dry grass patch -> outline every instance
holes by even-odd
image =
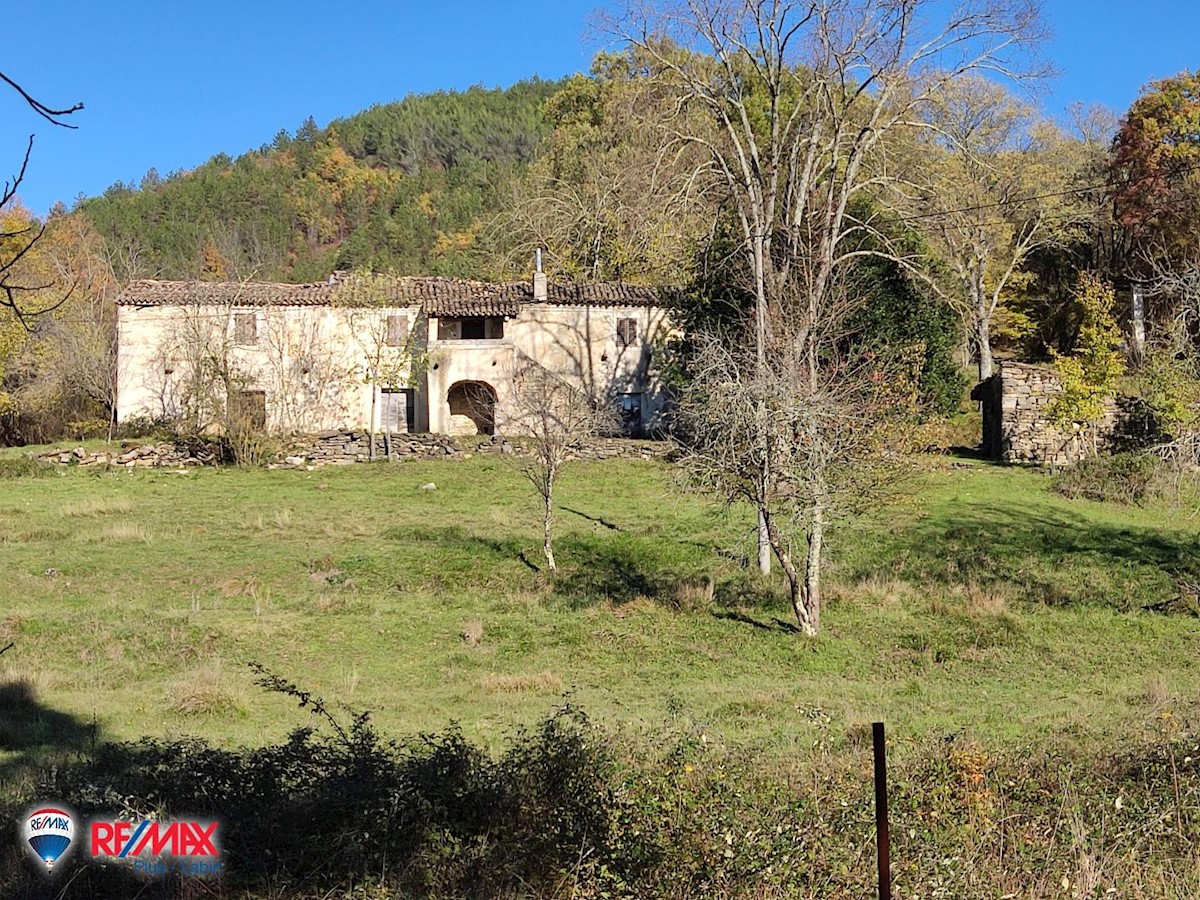
[[[481,680],[481,686],[486,693],[495,694],[542,693],[561,693],[563,689],[563,682],[561,678],[549,671],[539,673],[506,675],[494,673],[484,676]]]
[[[0,534],[0,544],[22,544],[59,541],[67,537],[66,533],[60,530],[45,528],[24,529]]]
[[[43,669],[24,666],[11,665],[0,670],[0,682],[5,694],[11,698],[25,699],[31,701],[52,691],[57,680]]]
[[[227,598],[254,596],[260,589],[260,583],[257,575],[244,574],[229,577],[217,582],[216,586],[222,597]]]
[[[1008,614],[1007,587],[998,583],[982,585],[970,580],[964,587],[964,595],[963,610],[966,615],[973,618],[988,617],[999,617]]]
[[[346,609],[347,605],[347,601],[345,597],[337,594],[328,594],[322,593],[316,597],[313,602],[314,608],[318,613],[334,613]]]
[[[1171,699],[1166,679],[1161,672],[1149,674],[1141,698],[1145,705],[1153,711],[1165,710],[1170,703]]]
[[[112,522],[99,531],[83,536],[83,540],[89,543],[139,543],[150,544],[154,540],[151,530],[136,522]]]
[[[675,585],[671,599],[671,606],[675,609],[682,612],[704,612],[710,610],[714,604],[715,583],[711,575],[705,575],[698,578],[682,580]]]
[[[244,687],[225,671],[218,659],[189,670],[167,686],[167,708],[178,714],[188,716],[211,716],[244,715],[246,711]]]
[[[873,575],[848,585],[835,582],[831,584],[827,595],[831,602],[850,602],[873,609],[885,609],[902,605],[917,600],[920,595],[917,589],[907,581]]]
[[[82,518],[97,518],[109,515],[130,513],[133,508],[133,504],[128,498],[120,496],[92,496],[67,503],[62,510],[62,514],[67,517]]]

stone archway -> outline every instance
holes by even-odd
[[[495,411],[497,399],[496,390],[486,382],[476,381],[460,381],[452,385],[447,394],[450,416],[449,430],[453,434],[481,434],[490,435],[495,433]]]

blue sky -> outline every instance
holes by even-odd
[[[443,88],[504,85],[536,74],[550,79],[586,69],[598,42],[587,37],[586,18],[598,0],[529,0],[521,3],[394,0],[390,2],[313,3],[308,0],[207,0],[203,2],[107,0],[40,0],[7,9],[5,52],[0,67],[49,105],[85,102],[86,110],[72,118],[78,131],[55,128],[26,110],[10,91],[0,92],[0,174],[11,174],[29,133],[38,135],[21,197],[36,213],[44,212],[53,202],[98,193],[117,180],[136,181],[152,166],[162,174],[196,165],[219,151],[235,155],[270,141],[280,127],[292,131],[310,114],[322,125],[376,103]],[[1042,105],[1056,115],[1073,100],[1102,103],[1124,112],[1145,82],[1199,66],[1200,3],[1195,0],[1046,0],[1046,13],[1054,35],[1044,52],[1060,72]]]

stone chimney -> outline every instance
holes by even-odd
[[[533,277],[533,301],[537,303],[543,303],[547,302],[547,279],[542,269],[542,252],[540,247],[535,251],[535,271]]]

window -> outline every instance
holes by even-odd
[[[618,318],[616,322],[616,341],[618,348],[623,348],[631,346],[637,343],[637,320],[633,318]]]
[[[388,315],[386,325],[387,329],[386,334],[386,344],[389,346],[402,346],[406,341],[408,334],[408,320],[406,315]]]
[[[258,340],[257,327],[257,315],[253,312],[239,312],[233,314],[233,321],[234,343],[243,346],[251,346],[257,344]]]
[[[260,390],[250,390],[248,391],[231,391],[228,396],[228,414],[230,430],[235,432],[256,431],[264,431],[266,427],[266,393]]]
[[[455,340],[499,340],[504,338],[504,318],[497,316],[493,317],[473,316],[456,318],[442,318],[438,320],[438,339],[442,341]]]

